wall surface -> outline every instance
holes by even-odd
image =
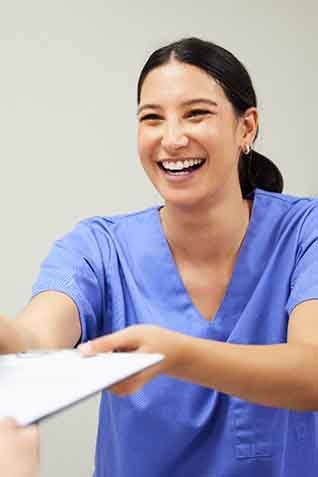
[[[136,84],[139,71],[151,51],[167,42],[187,36],[197,36],[219,43],[237,55],[250,71],[259,99],[261,130],[257,145],[258,150],[274,160],[284,173],[287,193],[303,195],[318,195],[316,147],[316,111],[318,102],[317,27],[318,4],[314,1],[214,1],[133,2],[92,0],[28,0],[1,0],[0,5],[0,79],[1,235],[0,262],[1,312],[12,317],[29,300],[32,283],[53,240],[66,232],[81,218],[93,215],[117,213],[147,207],[159,201],[138,162],[135,137],[136,117]],[[94,398],[42,424],[42,477],[88,476],[92,474],[98,398]]]

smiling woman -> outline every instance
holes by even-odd
[[[318,409],[318,341],[317,324],[318,302],[318,203],[316,199],[295,197],[282,194],[283,182],[281,174],[273,162],[256,152],[253,146],[258,130],[257,100],[251,80],[244,66],[229,52],[217,45],[193,37],[173,43],[154,52],[145,64],[138,81],[138,145],[140,160],[150,180],[163,198],[163,204],[135,213],[86,219],[54,244],[33,287],[33,298],[13,323],[0,320],[2,350],[75,346],[80,340],[83,353],[132,350],[165,354],[161,363],[115,386],[102,396],[96,455],[95,477],[222,477],[300,477],[316,477],[317,465],[315,413]]]

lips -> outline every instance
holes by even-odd
[[[187,168],[171,170],[171,171],[164,168],[163,165],[158,162],[158,166],[165,180],[172,185],[172,184],[178,187],[182,186],[182,184],[186,185],[192,181],[194,177],[196,177],[202,167],[207,162],[205,158],[202,163],[187,167]]]
[[[189,162],[189,161],[193,162],[195,160],[191,159],[182,159],[182,161],[180,160],[176,161],[171,161],[167,160],[161,161],[158,162],[158,167],[159,165],[160,169],[169,174],[177,174],[181,172],[184,173],[189,173],[195,171],[199,169],[203,166],[206,161],[205,159],[199,159],[199,160],[203,161],[198,164],[188,165],[185,167],[176,169],[173,165],[170,170],[170,167],[165,164],[165,168],[162,163],[171,163],[175,164],[178,162],[185,162],[185,161]],[[196,160],[198,160],[197,157]]]

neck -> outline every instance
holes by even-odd
[[[248,226],[251,209],[251,201],[245,200],[240,196],[228,197],[216,204],[204,207],[200,206],[197,210],[180,208],[168,203],[161,210],[161,221],[168,242],[175,258],[192,264],[203,265],[223,266],[235,262],[237,256]]]

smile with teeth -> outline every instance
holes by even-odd
[[[205,161],[205,159],[185,159],[187,160],[169,161],[163,161],[159,162],[159,164],[160,168],[169,173],[176,175],[186,174],[193,171],[198,169],[202,166]]]

